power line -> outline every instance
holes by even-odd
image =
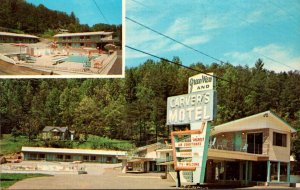
[[[136,0],[130,0],[138,4],[144,6],[142,7],[146,7],[146,5]]]
[[[190,49],[203,55],[212,59],[221,63],[226,63],[221,60],[207,54],[192,47],[175,39],[164,34],[149,27],[139,22],[128,17],[124,17],[128,20],[132,21],[132,22],[137,24],[155,33],[160,35],[173,41],[185,47]]]
[[[109,23],[109,21],[108,21],[103,13],[98,5],[95,0],[93,0],[94,3],[102,16],[106,22],[108,25]]]
[[[192,50],[208,57],[212,59],[221,63],[223,63],[225,62],[221,60],[205,53],[190,46],[175,39],[162,33],[147,26],[139,22],[128,17],[125,17],[126,19],[131,21],[132,22],[137,24],[153,32],[171,40],[183,46]],[[262,54],[258,54],[265,57],[271,61],[281,64],[294,70],[298,70],[288,65],[274,59]],[[241,20],[248,23],[248,24],[252,24],[246,20],[239,18]],[[131,0],[133,1],[135,0]]]
[[[288,65],[278,61],[272,58],[267,56],[260,53],[255,52],[258,54],[270,60],[271,61],[276,62],[274,63],[278,63],[290,68],[291,69],[298,71],[297,70],[297,69],[292,67]]]
[[[209,76],[214,77],[217,79],[227,82],[231,84],[234,84],[240,87],[246,88],[253,91],[257,92],[259,91],[255,89],[247,86],[241,85],[240,83],[236,83],[223,78],[218,76],[212,75],[203,71],[201,71],[197,69],[192,68],[176,62],[168,60],[168,59],[160,57],[156,55],[138,49],[127,45],[125,45],[125,47],[138,52],[145,54],[150,56],[161,60],[164,61],[174,64],[187,69],[194,71],[198,73],[201,73]]]

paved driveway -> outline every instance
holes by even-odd
[[[122,174],[119,169],[105,168],[102,170],[104,171],[101,175],[87,174],[83,174],[79,175],[75,174],[56,175],[48,177],[41,177],[26,179],[22,181],[16,183],[8,189],[168,189],[175,188],[175,182],[170,180],[162,179],[160,178],[160,174]]]

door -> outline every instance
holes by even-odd
[[[236,151],[240,151],[242,147],[242,136],[241,132],[235,132],[234,137],[234,150]]]
[[[247,136],[247,141],[248,147],[247,152],[250,153],[258,154],[262,154],[263,140],[263,133],[248,133]]]

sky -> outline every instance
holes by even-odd
[[[150,1],[144,0],[126,0],[126,17],[134,20],[190,46],[210,56],[208,56],[198,53],[144,28],[126,18],[126,45],[171,60],[174,56],[178,56],[184,65],[189,65],[194,63],[201,62],[208,65],[214,62],[221,63],[209,57],[236,65],[253,67],[258,58],[261,58],[265,64],[264,68],[278,72],[294,70],[300,70],[300,0],[225,0],[154,0]],[[148,59],[157,59],[130,49],[126,48],[126,66],[131,67],[139,65],[143,63]]]
[[[73,11],[79,19],[81,24],[87,24],[91,26],[98,23],[117,24],[118,25],[122,23],[122,0],[95,0],[96,4],[95,5],[94,0],[25,0],[29,3],[36,5],[42,4],[46,7],[52,10],[56,10],[65,12],[69,14]],[[104,16],[102,16],[96,5],[97,4]]]

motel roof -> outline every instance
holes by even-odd
[[[6,32],[0,32],[0,36],[6,36],[19,37],[30,38],[34,38],[38,39],[39,37],[32,35],[25,34],[21,34]]]
[[[95,155],[103,155],[120,156],[124,156],[126,155],[126,151],[118,151],[104,150],[100,150],[82,149],[76,149],[58,148],[50,148],[32,147],[22,147],[22,152],[42,153],[47,153],[72,154],[76,154]]]
[[[96,32],[90,32],[74,33],[67,33],[54,35],[54,37],[62,37],[77,36],[83,36],[98,35],[108,35],[113,34],[113,32],[109,32],[100,31]]]
[[[220,133],[228,132],[245,130],[249,130],[266,128],[271,128],[278,129],[289,132],[294,133],[297,131],[285,121],[279,117],[274,113],[270,111],[266,111],[261,113],[260,113],[243,118],[239,119],[223,124],[214,127],[211,131],[211,135],[214,135]],[[262,123],[266,124],[264,125],[266,126],[261,126]]]

